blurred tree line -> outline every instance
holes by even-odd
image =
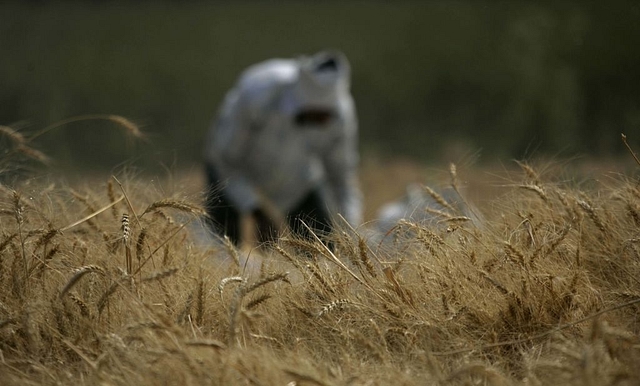
[[[149,135],[149,143],[129,147],[112,122],[78,122],[42,136],[40,144],[62,162],[108,167],[125,159],[143,160],[149,165],[199,162],[203,138],[222,98],[245,66],[272,57],[289,57],[334,47],[345,51],[353,66],[353,90],[360,116],[361,148],[364,155],[413,157],[424,161],[449,160],[481,150],[483,160],[546,154],[610,156],[622,152],[621,132],[640,145],[640,3],[614,0],[603,2],[405,1],[257,2],[134,2],[112,1],[76,2],[0,2],[0,124],[12,124],[32,131],[70,116],[94,113],[119,114],[139,123]]]

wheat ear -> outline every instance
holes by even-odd
[[[94,265],[88,265],[79,268],[75,270],[73,275],[66,284],[61,291],[59,297],[62,298],[73,286],[77,284],[80,279],[84,276],[89,273],[98,273],[103,275],[106,273],[102,267]]]

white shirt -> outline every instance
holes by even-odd
[[[214,166],[224,184],[222,188],[226,196],[241,212],[246,213],[260,206],[266,201],[284,214],[290,211],[313,189],[319,188],[325,199],[330,213],[340,213],[353,226],[360,225],[362,214],[361,194],[357,182],[357,120],[354,103],[347,86],[337,88],[330,99],[333,116],[328,124],[299,126],[294,121],[295,114],[303,107],[316,107],[319,99],[303,98],[298,83],[302,59],[273,59],[250,67],[241,76],[236,86],[226,95],[218,116],[211,128],[206,143],[205,156],[207,162]],[[328,101],[325,94],[322,100]]]

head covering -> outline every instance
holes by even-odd
[[[345,55],[338,51],[322,51],[310,57],[304,57],[299,60],[299,73],[298,80],[294,86],[293,92],[298,106],[303,107],[328,108],[332,108],[336,106],[341,98],[349,93],[350,83],[350,65]]]

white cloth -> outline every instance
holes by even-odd
[[[286,59],[272,59],[249,67],[241,76],[235,87],[228,92],[208,135],[205,146],[205,160],[215,168],[223,182],[222,190],[240,212],[247,213],[267,202],[284,214],[290,211],[313,189],[319,189],[323,192],[330,214],[340,213],[353,226],[360,225],[362,214],[361,194],[357,182],[357,118],[354,103],[349,90],[350,69],[345,57],[341,53],[322,52],[310,58]],[[295,123],[295,115],[306,108],[331,110],[334,114],[326,125],[312,124],[301,126]],[[318,63],[335,60],[328,70],[318,70]]]
[[[405,220],[425,226],[433,226],[444,219],[435,214],[428,211],[428,209],[432,209],[445,212],[453,216],[467,216],[476,227],[482,225],[482,220],[477,211],[462,197],[458,191],[450,187],[442,188],[434,187],[433,190],[437,192],[456,212],[452,213],[449,209],[443,206],[429,194],[425,190],[421,185],[414,183],[407,186],[405,195],[401,198],[383,205],[378,211],[377,216],[377,224],[376,229],[379,235],[383,237],[397,226],[400,220]],[[448,224],[446,221],[441,224]]]

